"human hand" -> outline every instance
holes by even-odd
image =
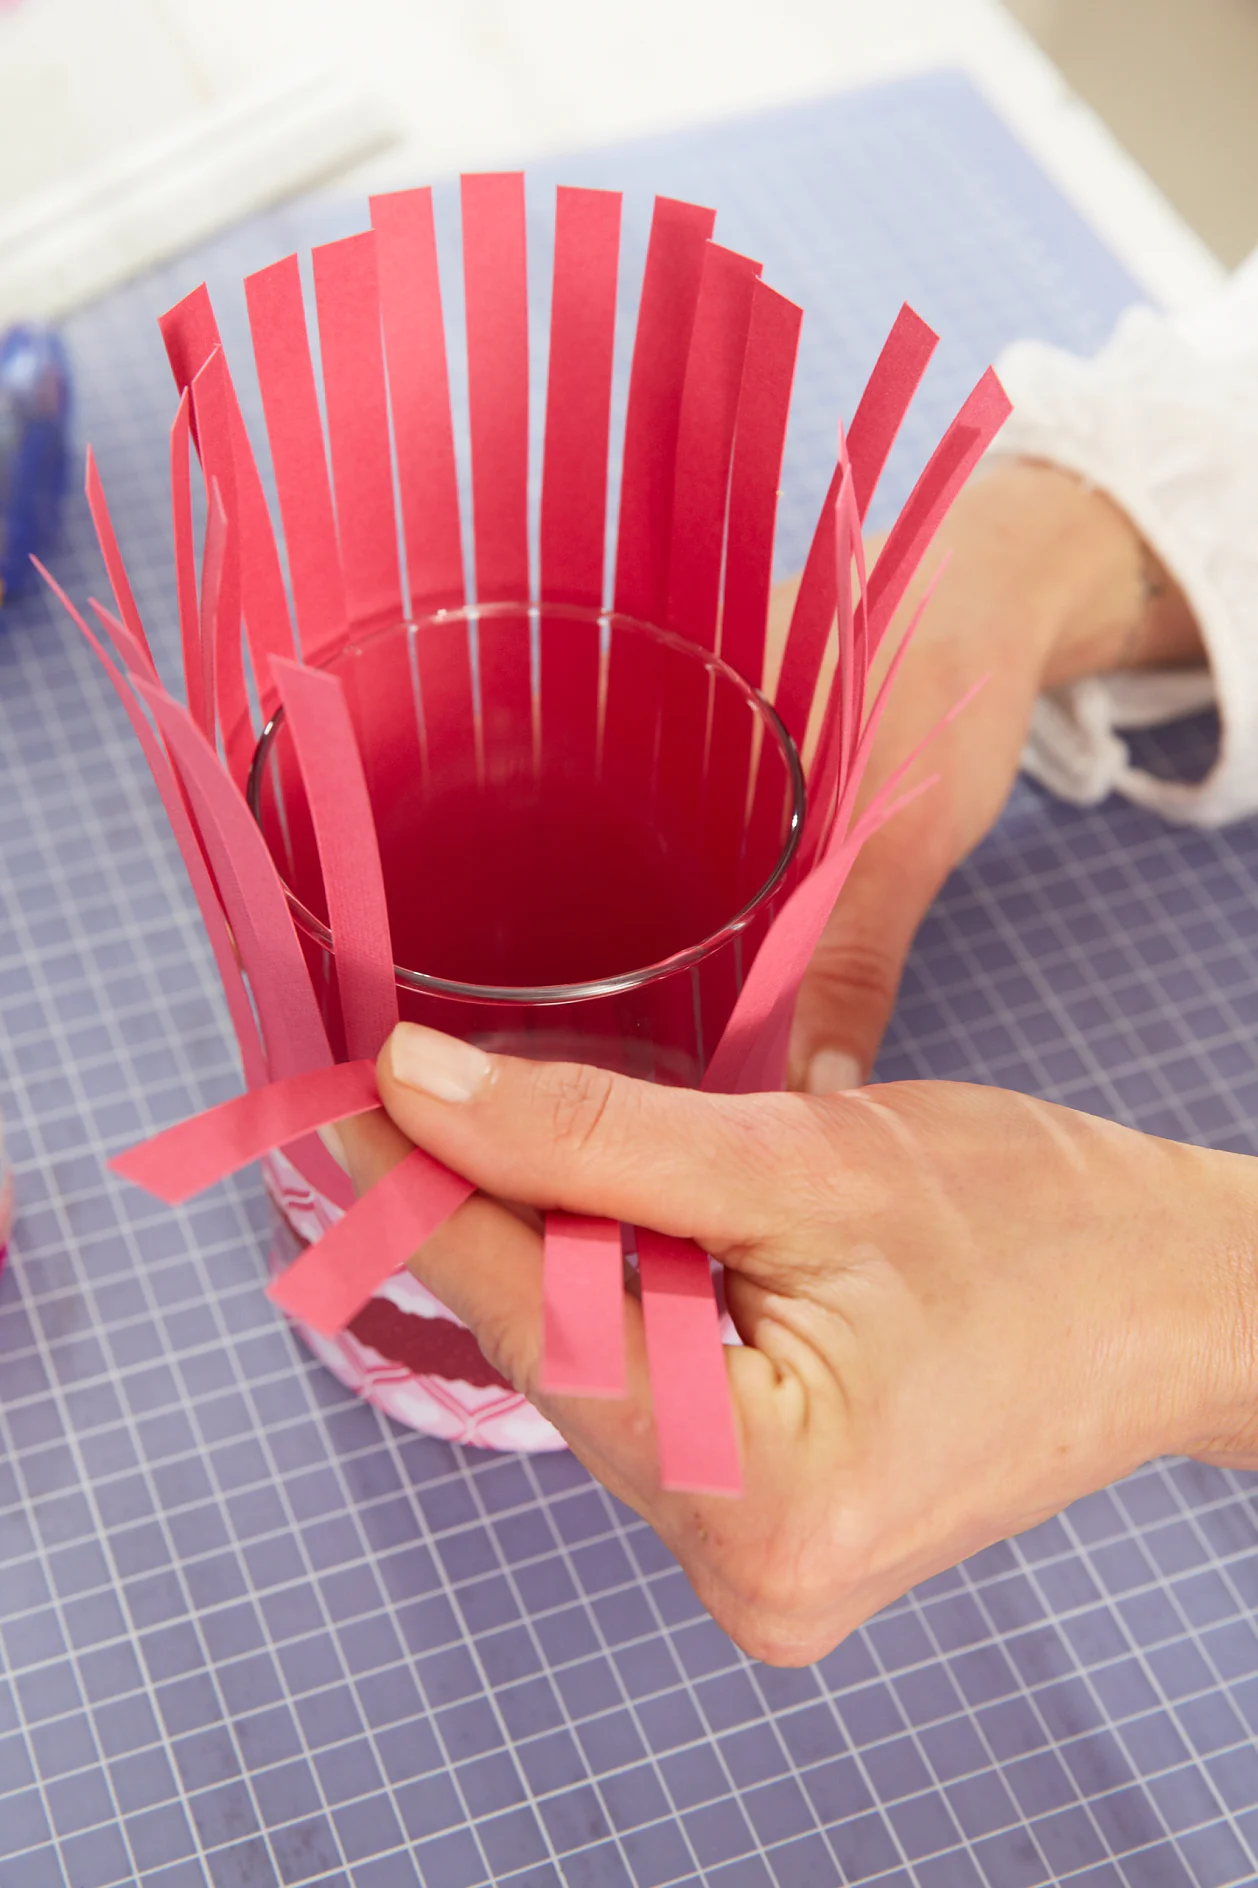
[[[793,1094],[727,1098],[653,1086],[593,1069],[503,1058],[404,1023],[380,1054],[381,1114],[341,1126],[357,1185],[366,1186],[419,1143],[485,1189],[415,1255],[411,1269],[475,1332],[492,1364],[543,1408],[593,1474],[648,1520],[679,1559],[702,1601],[741,1647],[770,1663],[809,1663],[907,1587],[1165,1452],[1258,1463],[1258,1163],[1156,1139],[1019,1095],[942,1083],[895,1084],[822,1099]],[[738,1500],[663,1492],[659,1485],[639,1304],[627,1303],[629,1391],[623,1403],[540,1396],[541,1244],[535,1229],[485,1195],[645,1224],[695,1241],[726,1263],[727,1303],[745,1345],[726,1352],[746,1493]]]
[[[917,927],[948,873],[982,838],[1001,812],[1017,770],[1035,698],[1041,689],[1120,667],[1165,666],[1200,658],[1200,639],[1181,592],[1152,564],[1132,524],[1105,496],[1054,467],[1008,461],[980,476],[959,496],[898,616],[904,625],[945,552],[951,556],[915,637],[881,723],[865,782],[866,798],[982,675],[990,677],[975,702],[931,744],[930,765],[940,782],[871,838],[855,864],[799,996],[791,1047],[791,1084],[820,1093],[851,1087],[869,1073],[894,1004],[902,968]],[[769,647],[782,646],[796,584],[775,591]],[[883,663],[899,639],[892,628]]]

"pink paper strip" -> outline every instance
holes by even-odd
[[[269,1152],[335,1122],[380,1107],[374,1062],[363,1060],[340,1064],[262,1086],[208,1110],[124,1151],[107,1163],[113,1171],[171,1206],[179,1204]]]
[[[86,456],[86,497],[118,611],[134,639],[148,651],[147,640],[115,534],[92,449],[89,444]]]
[[[462,605],[465,599],[459,503],[445,340],[431,192],[426,188],[373,197],[369,201],[376,242],[381,307],[401,501],[412,617]]]
[[[216,347],[221,347],[221,339],[206,286],[203,282],[161,317],[158,323],[173,376],[180,394],[187,390]],[[199,446],[195,410],[192,415],[192,438]]]
[[[987,369],[949,427],[892,528],[870,575],[868,597],[869,654],[871,659],[926,550],[964,483],[1011,411],[1011,403],[993,370]]]
[[[322,422],[308,336],[298,260],[293,255],[245,279],[245,288],[255,358],[282,519],[296,617],[304,658],[311,662],[335,648],[347,632],[348,620]]]
[[[128,673],[146,678],[155,682],[159,679],[147,647],[138,642],[124,624],[93,597],[88,597],[89,604],[98,621],[109,636]]]
[[[742,1493],[742,1479],[726,1363],[708,1257],[693,1243],[639,1228],[637,1234],[647,1358],[654,1404],[661,1482],[665,1489],[736,1496]]]
[[[618,192],[560,187],[557,192],[555,244],[541,513],[541,594],[542,600],[598,607],[603,598],[610,410],[622,198]]]
[[[706,248],[679,413],[674,482],[666,625],[706,650],[716,649],[719,601],[736,414],[746,352],[754,287],[761,265],[710,241]]]
[[[903,420],[938,343],[938,337],[906,303],[899,312],[871,374],[848,431],[848,449],[851,462],[858,515],[862,523]]]
[[[206,700],[215,704],[219,685],[218,642],[221,624],[229,635],[228,625],[234,621],[236,572],[233,556],[234,547],[229,541],[231,531],[218,483],[215,479],[210,482],[207,498],[205,539],[203,552],[199,634],[202,660],[202,682]],[[239,655],[239,634],[231,636],[230,662],[235,670],[232,680],[232,688],[243,694],[244,678],[239,663],[231,660]],[[209,745],[214,746],[214,723],[205,730]],[[245,757],[242,750],[238,765],[243,773]],[[237,707],[237,713],[248,711]]]
[[[246,1083],[251,1089],[267,1081],[266,1061],[256,1023],[217,893],[168,757],[143,716],[127,684],[88,625],[60,586],[36,559],[36,566],[96,655],[121,702],[144,753],[185,866],[220,975],[240,1054]],[[118,632],[116,640],[134,674],[144,668],[139,648],[123,625],[108,620],[107,627]]]
[[[461,186],[477,593],[482,601],[523,601],[530,595],[527,529],[528,436],[528,335],[524,179],[521,173],[464,175]]]
[[[212,750],[181,707],[156,686],[137,677],[135,684],[154,714],[187,789],[260,1015],[272,1075],[283,1078],[327,1066],[332,1058],[282,887],[260,831]]]
[[[842,468],[837,465],[830,482],[810,547],[792,613],[790,626],[773,704],[797,747],[802,750],[829,629],[834,619],[837,599],[836,580],[835,508],[840,487]]]
[[[667,602],[669,556],[672,537],[673,479],[683,387],[707,241],[715,223],[714,211],[664,198],[656,198],[633,352],[623,455],[614,604],[619,612],[650,622],[661,623]]]
[[[737,416],[730,481],[729,514],[720,650],[723,659],[756,688],[761,684],[772,571],[773,544],[786,429],[803,311],[760,281],[754,285],[751,314]]]
[[[234,457],[231,445],[229,397],[223,353],[216,350],[192,382],[192,399],[209,502],[207,517],[207,546],[216,490],[223,511],[215,530],[223,528],[221,556],[215,595],[205,580],[211,571],[203,570],[201,635],[203,652],[208,651],[215,711],[231,777],[243,785],[254,744],[254,729],[245,678],[241,634],[241,600],[238,532],[232,528],[237,513]]]
[[[772,1060],[784,1053],[783,1045],[801,982],[864,839],[934,782],[934,775],[900,795],[900,783],[937,736],[961,713],[983,684],[981,680],[945,715],[895,768],[854,825],[850,823],[851,808],[866,756],[888,697],[884,688],[864,728],[865,754],[854,768],[827,844],[814,870],[800,882],[777,915],[751,967],[732,1015],[700,1086],[707,1092],[756,1092],[759,1087],[780,1087],[782,1070]],[[906,645],[922,613],[919,608],[906,634]]]
[[[345,1328],[382,1283],[404,1267],[410,1255],[447,1221],[474,1190],[470,1184],[417,1148],[364,1194],[349,1211],[313,1244],[269,1287],[268,1297],[289,1315],[329,1336]]]
[[[624,1315],[624,1277],[620,1226],[617,1222],[553,1212],[546,1214],[543,1275],[543,1341],[540,1382],[544,1394],[620,1398],[626,1394]]]
[[[206,685],[206,665],[203,657],[191,497],[190,456],[191,394],[184,388],[170,436],[170,459],[173,531],[177,595],[185,685],[189,711],[196,725],[210,738],[212,731],[212,696]]]
[[[224,353],[222,364],[225,432],[231,459],[230,476],[220,457],[216,470],[237,543],[242,605],[254,669],[265,715],[270,713],[275,699],[270,691],[270,655],[292,658],[295,652],[282,571],[268,507],[254,455]],[[158,321],[179,392],[190,386],[222,342],[204,284]],[[194,405],[192,434],[205,465],[199,416]]]
[[[374,1058],[399,1019],[386,895],[373,813],[356,736],[341,681],[329,673],[278,661],[273,667],[297,753],[315,829],[332,934],[337,985],[350,1058]]]
[[[357,626],[378,625],[401,619],[402,609],[389,424],[373,234],[369,231],[313,249],[313,260],[321,355],[346,604],[351,622]]]

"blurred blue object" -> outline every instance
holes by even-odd
[[[46,328],[23,324],[0,335],[0,605],[29,588],[34,578],[30,555],[45,555],[55,539],[67,480],[70,385],[68,358],[59,336]]]

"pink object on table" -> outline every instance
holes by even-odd
[[[171,444],[179,613],[189,714],[156,677],[93,463],[88,490],[121,620],[100,612],[128,673],[108,664],[168,805],[229,992],[249,1093],[121,1158],[118,1169],[172,1200],[265,1150],[266,1183],[304,1248],[269,1289],[334,1373],[404,1422],[480,1446],[547,1449],[559,1441],[405,1268],[412,1251],[459,1210],[470,1185],[417,1150],[358,1199],[315,1131],[371,1105],[371,1060],[398,1014],[510,1052],[600,1063],[634,1075],[734,1092],[781,1085],[792,1007],[811,952],[865,837],[912,795],[901,766],[856,818],[856,796],[887,691],[870,700],[869,674],[893,614],[953,499],[1008,410],[994,376],[984,375],[930,459],[867,582],[860,535],[865,511],[936,340],[912,310],[902,310],[872,373],[822,507],[770,705],[761,694],[776,503],[801,314],[761,281],[759,265],[711,242],[712,211],[658,200],[638,308],[620,477],[608,461],[621,216],[615,192],[559,192],[537,545],[529,507],[530,317],[523,179],[515,174],[464,178],[461,227],[471,476],[460,493],[432,201],[422,189],[372,199],[372,229],[316,251],[313,270],[327,448],[299,270],[291,258],[250,278],[248,308],[293,589],[295,633],[262,483],[204,288],[161,322],[182,403]],[[645,1342],[664,1486],[734,1495],[742,1477],[711,1262],[695,1245],[636,1228]],[[544,1239],[542,1383],[553,1396],[624,1393],[620,1228],[552,1213]],[[206,476],[208,529],[198,593],[186,480],[190,440]],[[464,601],[466,531],[479,600]],[[825,702],[816,697],[830,652],[837,658]],[[618,487],[614,548],[607,498]]]

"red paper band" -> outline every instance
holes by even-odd
[[[661,623],[667,601],[675,464],[682,394],[707,241],[716,220],[714,211],[657,197],[646,261],[632,362],[622,466],[615,590],[616,610],[648,622]]]
[[[316,835],[333,940],[336,977],[349,1057],[373,1059],[399,1019],[387,902],[374,821],[359,749],[342,685],[335,675],[278,661],[273,667],[296,748]]]
[[[86,497],[118,611],[130,634],[144,650],[152,667],[152,657],[115,534],[92,449],[89,444],[86,456]]]
[[[223,425],[228,461],[219,451],[214,469],[237,543],[241,601],[263,713],[271,711],[269,658],[273,655],[293,657],[294,647],[282,572],[270,516],[256,462],[224,354],[222,364]],[[179,392],[191,385],[222,344],[204,284],[158,321]],[[192,434],[205,465],[200,419],[194,404]]]
[[[221,347],[221,339],[206,286],[203,282],[158,319],[158,324],[177,389],[181,394],[190,388],[193,380],[216,348]],[[194,409],[192,416],[192,437],[200,450]]]
[[[993,369],[986,370],[944,435],[892,528],[870,576],[868,599],[868,628],[871,659],[930,542],[959,491],[1011,411],[1011,404]]]
[[[637,1234],[647,1358],[654,1403],[661,1481],[665,1489],[736,1496],[742,1493],[742,1478],[726,1362],[708,1258],[693,1243],[639,1228]]]
[[[218,568],[213,589],[203,578],[201,633],[203,651],[209,650],[207,669],[212,678],[213,702],[231,776],[239,785],[245,781],[254,743],[254,731],[244,672],[241,632],[241,601],[238,533],[233,527],[238,515],[225,362],[221,351],[215,351],[192,382],[192,400],[209,503],[207,519],[207,551],[212,529],[222,533],[216,553]],[[217,523],[212,523],[214,512],[222,506]]]
[[[336,647],[345,636],[348,620],[322,423],[308,336],[298,261],[293,255],[245,279],[245,287],[254,352],[282,519],[294,604],[303,655],[310,662]]]
[[[621,1398],[626,1394],[624,1319],[624,1280],[621,1234],[618,1222],[553,1212],[546,1215],[543,1274],[543,1339],[540,1385],[544,1394]]]
[[[758,264],[710,241],[706,248],[679,414],[673,496],[666,625],[708,651],[717,645],[718,611],[734,432]]]
[[[848,432],[848,444],[858,516],[864,522],[874,492],[904,418],[937,345],[938,337],[906,303],[900,310],[867,383]]]
[[[266,1062],[259,1033],[217,894],[168,757],[140,711],[132,693],[97,638],[61,587],[36,559],[37,568],[97,656],[121,702],[144,753],[181,854],[214,955],[237,1040],[247,1085],[254,1088],[267,1080]],[[139,661],[138,647],[121,624],[107,625],[120,632],[118,647],[131,643],[130,663]]]
[[[182,391],[170,438],[170,457],[173,533],[181,648],[188,705],[193,721],[209,737],[212,732],[212,692],[207,679],[207,651],[202,643],[191,498],[190,457],[191,398],[188,389]]]
[[[761,684],[772,572],[773,545],[783,453],[803,311],[757,279],[753,289],[752,307],[738,407],[731,473],[720,652],[724,660],[756,688]]]
[[[457,1209],[474,1190],[470,1184],[417,1148],[364,1194],[317,1242],[313,1244],[269,1287],[268,1296],[289,1315],[329,1336],[345,1328],[384,1281],[403,1268],[407,1260]]]
[[[215,755],[183,709],[156,686],[137,678],[136,686],[152,710],[184,781],[257,1005],[272,1073],[280,1078],[327,1066],[333,1060],[280,882],[261,833]]]
[[[179,1204],[270,1151],[340,1120],[380,1106],[373,1062],[365,1060],[339,1064],[262,1086],[191,1118],[114,1157],[107,1163],[113,1171],[170,1205]]]
[[[524,601],[530,595],[527,520],[528,452],[528,334],[524,180],[520,172],[463,176],[461,186],[477,593],[482,601]]]
[[[423,188],[369,199],[376,242],[380,297],[405,540],[408,582],[413,617],[464,604],[465,597],[459,503],[445,340],[431,192]]]
[[[541,513],[541,595],[543,600],[598,607],[603,598],[610,410],[622,198],[619,193],[562,187],[557,190],[555,242]]]
[[[346,603],[351,623],[361,626],[399,621],[402,610],[388,412],[373,234],[367,232],[313,249],[313,259],[320,346]]]

